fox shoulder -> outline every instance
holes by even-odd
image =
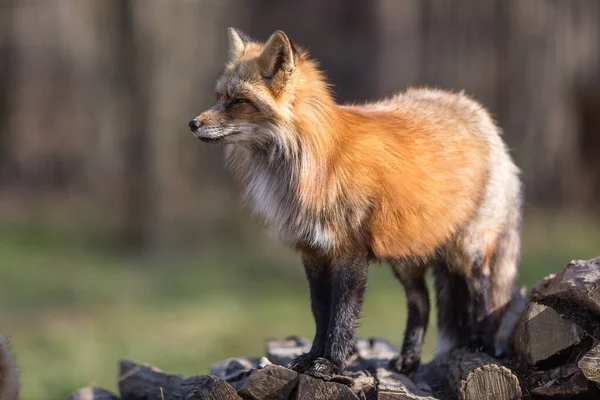
[[[8,343],[1,335],[0,337],[0,400],[18,400],[19,396],[19,383],[16,365],[14,357],[10,351]]]

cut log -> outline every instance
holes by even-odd
[[[263,399],[282,400],[288,399],[296,387],[297,383],[298,373],[289,369],[276,365],[272,364],[262,369],[253,370],[247,373],[240,375],[234,380],[227,381],[237,392],[242,398],[257,400]]]
[[[367,339],[363,338],[357,338],[355,345],[355,354],[353,354],[349,360],[347,368],[348,371],[359,371],[363,369],[370,369],[374,371],[378,368],[386,368],[390,360],[398,354],[398,350],[390,343],[387,340],[379,338],[371,338]]]
[[[514,346],[518,357],[529,365],[535,365],[572,347],[580,342],[584,333],[581,328],[573,322],[562,318],[554,309],[538,303],[529,303],[522,314],[521,319],[515,333],[514,342]]]
[[[221,379],[215,376],[204,375],[202,376],[196,376],[186,379],[182,384],[181,388],[184,395],[182,399],[185,400],[241,400],[241,398],[231,386]]]
[[[445,398],[457,398],[461,400],[479,400],[483,398],[498,400],[521,398],[521,388],[517,376],[509,369],[499,364],[497,360],[484,353],[472,353],[462,349],[458,349],[440,356],[425,367],[423,377],[434,389],[436,395]]]
[[[120,371],[118,379],[118,384],[120,395],[123,400],[158,400],[176,398],[181,398],[184,394],[181,389],[181,385],[185,379],[183,376],[166,374],[158,369],[150,366],[137,364],[128,360],[122,360],[120,363]]]
[[[358,400],[358,398],[348,386],[334,382],[328,382],[320,379],[316,379],[310,376],[302,374],[299,374],[295,395],[289,398],[295,400],[302,400],[306,399],[317,400]],[[261,397],[262,399],[266,397]]]
[[[85,387],[74,392],[67,400],[119,400],[119,397],[112,393],[104,389],[95,387]]]
[[[588,380],[592,381],[600,385],[600,343],[595,346],[584,355],[578,363],[579,368]]]
[[[357,338],[355,346],[356,352],[360,358],[364,360],[381,359],[385,359],[389,360],[398,354],[398,350],[387,340],[380,338],[371,338],[367,339],[363,338]]]
[[[426,391],[419,387],[407,376],[382,368],[378,368],[376,371],[376,378],[378,382],[377,389],[377,400],[393,400],[397,399],[410,400],[435,400],[430,390]]]
[[[571,363],[549,370],[531,372],[527,376],[525,381],[531,392],[536,398],[545,399],[596,399],[600,398],[600,393],[597,386],[587,380],[576,364]]]
[[[248,358],[229,358],[223,361],[212,365],[211,369],[210,374],[226,380],[231,377],[232,377],[241,372],[246,371],[257,368],[260,360]]]
[[[559,274],[549,276],[535,286],[532,292],[532,300],[549,305],[562,312],[568,310],[577,311],[579,308],[585,310],[596,317],[600,317],[600,257],[588,261],[578,260],[571,261]]]
[[[598,399],[600,395],[596,387],[587,380],[580,370],[564,381],[559,379],[549,381],[545,386],[534,388],[530,391],[538,398],[551,399],[575,399],[579,400],[588,399]]]
[[[282,340],[270,339],[266,341],[266,350],[267,358],[274,364],[282,366],[288,365],[292,360],[300,355],[309,351],[311,347],[311,342],[303,337],[292,336]]]
[[[188,400],[205,399],[236,400],[240,399],[233,388],[223,380],[215,376],[204,375],[187,378],[177,375],[167,374],[154,367],[137,364],[124,359],[120,364],[120,373],[118,383],[122,400],[175,400],[184,399]]]
[[[556,384],[557,382],[561,383],[567,381],[580,370],[574,362],[551,369],[531,372],[525,377],[524,382],[528,388],[533,389],[545,387],[549,387]]]

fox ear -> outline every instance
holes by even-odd
[[[243,54],[246,44],[251,41],[247,35],[240,31],[234,28],[228,28],[229,38],[229,44],[230,60],[234,60],[238,58]]]
[[[292,44],[286,34],[282,31],[278,30],[268,39],[258,59],[260,69],[263,77],[274,80],[277,78],[282,79],[283,84],[293,72],[295,67],[294,52]]]

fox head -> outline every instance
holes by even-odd
[[[288,148],[299,139],[291,132],[297,132],[293,127],[298,117],[297,107],[302,107],[303,99],[316,93],[310,86],[323,85],[320,73],[305,51],[293,45],[286,34],[276,30],[264,44],[254,41],[238,30],[229,27],[229,60],[215,87],[216,102],[213,106],[190,121],[189,125],[194,135],[202,141],[265,147],[272,145],[278,145]]]

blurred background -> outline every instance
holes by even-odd
[[[531,285],[573,258],[589,258],[600,253],[600,3],[596,0],[454,0],[311,0],[305,1],[177,0],[3,0],[0,6],[0,332],[11,337],[22,375],[23,399],[61,399],[77,388],[91,383],[114,389],[119,357],[151,363],[176,374],[205,374],[212,363],[230,356],[261,356],[264,338],[297,334],[311,337],[313,329],[307,286],[298,256],[267,238],[259,222],[242,209],[231,177],[222,167],[221,148],[200,143],[187,129],[188,120],[212,104],[215,81],[227,58],[227,27],[234,26],[263,41],[276,29],[284,29],[293,41],[309,48],[333,83],[338,101],[363,101],[388,96],[413,84],[467,91],[489,108],[505,132],[505,138],[522,173],[526,189],[523,260],[519,284]],[[400,346],[405,317],[404,294],[387,267],[372,267],[360,335],[384,336]],[[424,358],[431,358],[436,326],[433,312]]]

